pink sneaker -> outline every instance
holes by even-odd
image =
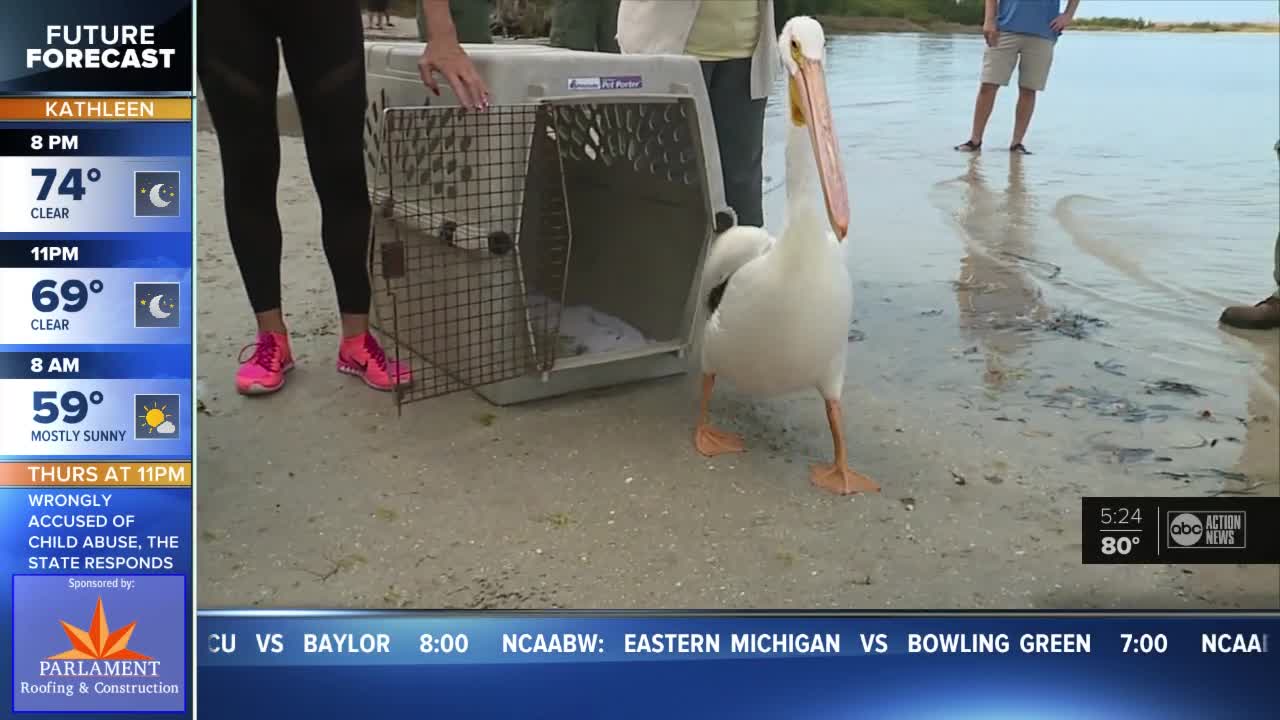
[[[366,332],[360,335],[343,339],[340,346],[337,363],[337,370],[342,373],[359,377],[371,388],[382,391],[389,391],[396,387],[411,384],[412,374],[407,364],[388,359],[383,349],[371,333]]]
[[[274,393],[283,387],[286,373],[294,367],[288,337],[282,333],[268,332],[260,332],[255,343],[247,346],[241,350],[239,359],[240,365],[236,374],[236,386],[239,393],[246,395],[258,395]],[[252,354],[246,359],[244,354],[252,348]]]

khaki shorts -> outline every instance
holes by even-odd
[[[1045,89],[1053,57],[1055,43],[1048,39],[1034,35],[1006,32],[1000,32],[996,47],[987,47],[984,53],[981,82],[1005,86],[1009,84],[1014,67],[1019,66],[1019,87],[1041,92]]]

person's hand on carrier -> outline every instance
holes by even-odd
[[[469,57],[458,42],[456,30],[449,11],[448,0],[424,0],[424,10],[428,31],[427,43],[418,64],[423,83],[436,95],[440,94],[439,86],[435,77],[437,73],[443,76],[462,105],[470,109],[483,110],[489,106],[489,93],[488,88]]]
[[[438,96],[440,92],[439,86],[434,74],[438,73],[444,77],[462,105],[471,109],[482,110],[489,106],[489,90],[471,60],[457,42],[450,44],[428,43],[418,64],[424,84]]]

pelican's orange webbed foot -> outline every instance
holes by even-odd
[[[881,488],[878,484],[869,478],[843,465],[832,464],[830,465],[815,465],[811,467],[811,482],[815,485],[830,492],[841,495],[848,495],[858,493],[879,492]]]
[[[713,457],[724,454],[745,452],[745,447],[742,437],[738,435],[719,430],[709,425],[699,425],[695,431],[694,438],[694,444],[699,453],[708,457]]]

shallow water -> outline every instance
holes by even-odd
[[[1026,145],[1036,154],[1024,158],[1007,153],[1016,92],[1001,90],[981,155],[960,154],[950,148],[967,138],[984,41],[977,35],[872,34],[832,37],[829,46],[829,85],[848,174],[853,212],[850,257],[862,343],[855,344],[852,377],[871,390],[893,391],[925,408],[939,405],[938,389],[955,391],[959,403],[1021,418],[1040,432],[1075,435],[1079,452],[1106,452],[1113,447],[1152,447],[1152,458],[1179,454],[1159,449],[1168,438],[1226,435],[1233,441],[1173,462],[1221,466],[1251,455],[1265,476],[1277,475],[1275,448],[1249,447],[1244,422],[1259,414],[1275,422],[1280,334],[1226,332],[1216,321],[1224,304],[1256,302],[1274,290],[1272,253],[1280,220],[1279,164],[1273,146],[1280,134],[1280,36],[1220,35],[1080,33],[1060,41],[1048,90],[1041,95]],[[781,225],[785,106],[771,102],[766,128],[767,222],[776,231]],[[1044,322],[1066,310],[1104,321],[1079,340],[1043,329]],[[1193,384],[1206,393],[1198,397],[1146,391],[1161,378]],[[1104,425],[1087,428],[1092,438],[1073,421],[1093,415]]]
[[[965,211],[980,225],[1005,211],[1018,234],[1066,269],[1064,280],[1143,316],[1152,311],[1190,319],[1193,304],[1209,307],[1264,295],[1271,287],[1272,250],[1280,214],[1278,165],[1273,146],[1280,134],[1280,37],[1273,35],[1222,35],[1082,33],[1061,40],[1047,92],[1041,95],[1027,144],[1036,154],[1015,166],[1006,152],[1016,93],[1002,90],[986,137],[987,152],[975,160],[947,149],[967,137],[983,40],[978,36],[883,34],[833,37],[829,51],[830,83],[856,207],[859,250],[876,254],[876,237],[905,231],[901,209],[931,205],[944,215]],[[781,182],[781,104],[770,105],[770,170]],[[937,196],[949,182],[954,196],[969,188],[994,204],[984,208]]]

